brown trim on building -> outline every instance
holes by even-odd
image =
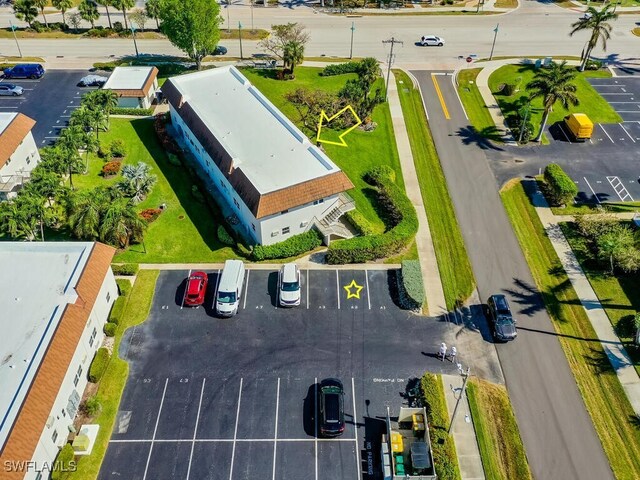
[[[147,97],[149,94],[154,81],[157,77],[158,73],[158,69],[154,65],[150,70],[148,75],[141,89],[109,89],[116,93],[120,97],[125,97],[138,98]],[[130,68],[128,67],[115,67],[118,68]],[[138,67],[132,67],[135,68],[140,68]]]
[[[4,130],[0,134],[0,168],[4,167],[9,159],[31,131],[36,122],[32,119],[21,113],[18,113]]]
[[[78,297],[75,304],[68,304],[64,312],[31,385],[1,452],[0,465],[4,465],[4,461],[28,461],[32,459],[36,447],[46,425],[49,415],[83,333],[115,253],[115,249],[100,243],[95,243],[76,286]],[[0,468],[0,479],[22,479],[25,472],[10,472]],[[67,432],[58,432],[63,436]]]

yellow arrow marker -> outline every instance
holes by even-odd
[[[347,299],[356,298],[356,299],[360,299],[360,293],[363,288],[363,286],[358,285],[355,280],[351,280],[353,281],[348,285],[342,287],[347,291]],[[353,289],[354,291],[351,290]]]
[[[359,126],[362,122],[351,105],[348,105],[337,113],[331,117],[327,116],[324,110],[321,111],[320,119],[318,123],[318,128],[316,140],[318,142],[346,147],[347,143],[344,141],[344,137],[350,132]],[[341,115],[348,110],[349,110],[356,120],[356,124],[351,127],[338,136],[339,142],[324,140],[320,139],[323,123],[328,123]]]
[[[443,111],[444,115],[447,120],[450,120],[450,116],[443,96],[438,83],[435,75],[432,74],[432,78],[435,88],[437,94],[439,98]]]

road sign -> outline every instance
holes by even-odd
[[[466,62],[468,63],[471,63],[473,60],[471,56],[469,56],[466,58]]]

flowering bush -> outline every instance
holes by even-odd
[[[103,176],[107,177],[116,175],[120,170],[121,168],[121,162],[117,161],[111,161],[106,163],[105,163],[103,167],[101,172]]]
[[[162,213],[162,209],[153,208],[149,208],[140,212],[140,216],[146,221],[150,223],[157,219],[160,214]]]

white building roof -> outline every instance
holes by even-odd
[[[4,444],[60,320],[67,304],[76,302],[77,296],[75,288],[94,245],[92,242],[0,242],[0,303],[2,310],[0,317],[0,386],[0,446]]]
[[[150,66],[126,66],[122,67],[116,67],[103,87],[104,89],[121,90],[139,90],[143,89],[152,71],[156,67]]]
[[[232,65],[174,77],[170,81],[210,131],[232,157],[234,167],[239,167],[261,195],[341,171],[319,148],[309,142],[305,135]]]
[[[18,114],[17,112],[0,112],[0,135],[2,134],[7,127],[13,120]]]

